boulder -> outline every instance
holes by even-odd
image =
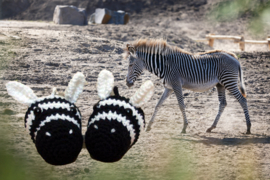
[[[53,22],[57,24],[64,24],[81,25],[87,25],[87,18],[85,10],[85,8],[78,8],[74,6],[64,5],[57,5],[55,8],[53,18]]]
[[[98,7],[95,11],[95,13],[90,16],[89,20],[89,24],[94,24],[92,23],[101,24],[127,24],[129,20],[129,13],[127,13],[121,10],[116,11],[112,11],[108,9],[104,8],[103,9],[99,8]]]

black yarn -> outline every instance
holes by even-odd
[[[120,97],[119,93],[118,88],[116,85],[113,90],[114,93],[116,97]]]
[[[41,109],[42,112],[36,114],[35,110],[37,109],[39,104],[46,104],[55,102],[56,103],[64,103],[68,104],[76,109],[80,113],[79,109],[75,106],[76,105],[62,98],[57,97],[50,99],[46,98],[43,100],[35,103],[30,106],[27,111],[25,117],[25,128],[26,126],[26,120],[32,111],[35,115],[36,116],[34,121],[32,121],[32,124],[30,128],[30,132],[31,138],[35,144],[35,142],[34,135],[41,122],[45,120],[48,116],[59,114],[61,115],[62,114],[67,115],[74,118],[81,127],[81,119],[75,114],[78,113],[71,110],[71,111],[67,109],[59,108],[52,107],[46,110],[45,109]]]
[[[117,86],[113,90],[115,95],[109,97],[104,100],[99,101],[93,108],[93,112],[90,117],[88,123],[99,114],[107,113],[111,112],[122,116],[126,118],[132,126],[135,134],[135,138],[133,143],[131,145],[131,138],[130,133],[126,127],[122,123],[117,120],[111,120],[107,117],[98,120],[88,126],[85,136],[85,144],[88,151],[91,157],[96,160],[104,162],[115,162],[120,160],[125,154],[137,141],[139,137],[141,125],[144,127],[144,113],[141,108],[137,108],[133,106],[138,113],[142,116],[143,120],[143,124],[139,125],[138,122],[138,118],[131,109],[126,109],[122,106],[118,105],[110,105],[108,104],[104,105],[100,105],[101,102],[108,100],[117,100],[131,105],[128,98],[123,97],[119,95]]]
[[[28,109],[25,116],[25,127],[27,122],[27,118],[31,116],[32,112],[35,116],[35,118],[30,126],[30,134],[31,138],[35,144],[38,152],[47,163],[54,165],[63,165],[71,163],[75,161],[78,155],[82,148],[83,142],[83,137],[81,131],[81,118],[77,115],[77,111],[80,115],[79,109],[72,103],[68,101],[61,97],[55,97],[51,98],[46,98],[40,101],[33,103]],[[46,122],[42,127],[41,123],[46,120],[46,118],[56,114],[63,115],[73,118],[79,126],[65,119],[50,120],[50,122]],[[68,105],[70,109],[55,107],[52,105],[48,110],[40,108],[42,104],[54,103],[53,102],[58,104],[63,103]]]
[[[121,159],[128,150],[130,147],[130,137],[129,133],[125,127],[119,122],[115,120],[111,121],[107,119],[103,120],[101,120],[95,123],[96,124],[91,124],[86,133],[86,147],[88,150],[91,157],[96,160],[104,162],[115,162]],[[116,129],[114,133],[111,133],[112,129]],[[97,130],[95,126],[99,128]]]
[[[48,123],[40,129],[36,137],[36,142],[35,144],[38,152],[47,163],[54,165],[63,165],[71,163],[75,161],[82,148],[83,142],[83,138],[80,129],[74,124],[70,122],[61,120],[53,121]],[[47,137],[46,133],[50,133],[52,135]],[[72,130],[72,134],[68,133]]]

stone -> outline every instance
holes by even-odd
[[[88,24],[95,24],[93,23],[100,24],[127,24],[129,20],[129,13],[127,13],[121,10],[116,11],[112,11],[106,8],[100,9],[102,8],[97,8],[95,11],[95,13],[91,15],[88,22],[90,23]]]
[[[78,8],[74,6],[64,5],[57,5],[55,8],[54,14],[53,17],[53,22],[57,24],[64,24],[81,25],[87,25],[87,18],[85,8]]]

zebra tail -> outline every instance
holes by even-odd
[[[241,67],[239,67],[239,72],[240,84],[240,88],[239,88],[241,92],[241,94],[244,95],[242,96],[246,98],[247,96],[244,83],[243,77],[243,73]]]

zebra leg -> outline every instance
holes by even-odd
[[[247,134],[251,134],[250,128],[251,130],[251,125],[248,109],[246,98],[241,94],[238,88],[237,84],[234,84],[234,85],[227,88],[226,87],[225,85],[226,90],[227,89],[231,92],[238,101],[240,104],[244,112],[246,121],[247,129],[246,135]]]
[[[188,122],[186,117],[185,108],[183,97],[182,91],[182,87],[181,84],[175,84],[174,86],[173,84],[173,89],[178,101],[178,104],[182,113],[183,117],[183,121],[184,123],[183,128],[181,133],[186,133],[186,129],[188,125]]]
[[[219,105],[219,110],[217,115],[211,127],[207,129],[206,133],[207,132],[211,132],[212,129],[216,128],[216,126],[220,118],[220,117],[224,110],[227,104],[226,100],[225,91],[225,87],[220,84],[218,84],[216,85],[218,93]]]
[[[151,129],[151,125],[153,124],[156,114],[158,111],[160,107],[163,103],[169,96],[172,92],[172,90],[167,88],[166,87],[161,97],[155,107],[155,109],[150,121],[149,121],[148,125],[146,129],[146,131],[150,131]]]

